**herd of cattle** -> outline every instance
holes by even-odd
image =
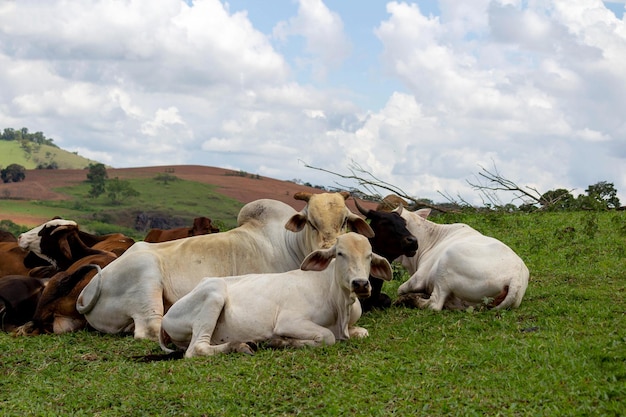
[[[263,199],[249,203],[240,210],[235,228],[220,233],[205,216],[196,218],[192,227],[170,230],[151,230],[141,242],[119,233],[98,236],[82,231],[74,221],[56,218],[16,237],[8,233],[0,233],[0,325],[3,331],[19,335],[71,332],[87,328],[106,333],[134,333],[134,337],[156,340],[165,352],[182,352],[188,357],[234,351],[252,353],[260,341],[274,347],[331,345],[339,340],[368,336],[367,330],[355,324],[365,311],[390,307],[392,299],[382,292],[383,281],[392,279],[391,261],[399,261],[408,271],[411,277],[399,287],[396,305],[435,309],[461,309],[481,304],[498,309],[519,307],[527,287],[530,273],[522,260],[508,246],[463,224],[437,224],[428,220],[430,209],[409,210],[400,205],[391,210],[381,204],[375,211],[355,204],[363,218],[349,210],[345,203],[350,194],[342,193],[296,193],[294,197],[307,203],[300,212],[277,200]]]

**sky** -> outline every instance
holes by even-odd
[[[296,0],[149,0],[5,0],[0,2],[0,129],[26,127],[32,132],[41,131],[60,147],[117,168],[189,164],[222,167],[279,179],[307,182],[314,185],[349,187],[357,184],[310,166],[349,176],[356,166],[412,196],[445,203],[447,196],[481,206],[486,201],[472,186],[483,169],[494,171],[521,186],[543,192],[563,187],[576,196],[600,181],[613,182],[622,204],[626,204],[626,45],[625,0],[610,2],[595,0],[420,0],[416,1]],[[510,193],[502,193],[500,203],[523,204]]]

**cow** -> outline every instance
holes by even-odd
[[[0,278],[0,329],[6,332],[11,332],[31,319],[42,291],[46,283],[46,280],[22,275],[7,275]]]
[[[30,268],[25,265],[24,262],[28,252],[22,250],[16,242],[0,242],[0,277],[10,275],[28,275]]]
[[[408,208],[409,204],[402,198],[394,194],[390,194],[383,198],[376,208],[377,211],[394,211],[400,204],[404,208]]]
[[[104,267],[118,258],[113,254],[107,253],[89,255],[72,264],[67,270],[59,272],[49,279],[38,300],[30,319],[16,330],[16,335],[21,336],[49,333],[60,334],[77,331],[87,327],[87,322],[83,315],[76,310],[76,301],[80,293],[96,273],[96,267]]]
[[[99,236],[80,231],[76,221],[60,219],[53,219],[18,236],[18,245],[24,250],[28,250],[51,263],[58,270],[66,270],[77,260],[89,255],[106,253],[118,256],[125,252],[128,248],[134,244],[134,240],[120,233],[115,233]]]
[[[212,355],[219,353],[238,352],[252,354],[255,343],[269,341],[268,345],[275,348],[332,345],[337,341],[358,337],[365,337],[369,334],[365,328],[352,326],[361,315],[352,313],[357,298],[370,296],[369,274],[389,281],[392,277],[391,267],[387,260],[373,253],[366,237],[352,231],[337,237],[334,247],[314,251],[305,258],[300,269],[281,273],[255,274],[219,278],[213,277],[205,278],[189,293],[176,302],[163,317],[159,340],[162,349],[167,352],[174,352],[168,346],[171,342],[179,349],[185,349],[185,357]]]
[[[91,279],[95,272],[93,268],[80,269],[85,265],[91,264],[103,267],[118,258],[117,253],[122,253],[135,241],[119,233],[99,236],[80,231],[77,224],[70,220],[54,219],[19,236],[18,240],[22,247],[50,261],[56,268],[41,296],[32,315],[32,320],[19,328],[16,334],[23,335],[45,333],[64,333],[78,330],[86,327],[86,319],[76,311],[76,301],[81,291]],[[89,246],[82,240],[88,241]]]
[[[2,230],[0,230],[0,242],[17,242],[17,238],[10,232]]]
[[[414,257],[400,256],[401,264],[408,269],[411,277],[398,288],[397,304],[413,307],[428,308],[438,311],[444,309],[464,309],[470,306],[486,305],[497,309],[519,307],[527,287],[529,278],[529,271],[521,258],[510,248],[499,240],[484,235],[466,224],[437,224],[427,219],[431,209],[421,209],[414,212],[407,210],[401,210],[401,215],[407,222],[407,228],[419,240],[419,249]]]
[[[399,213],[398,209],[391,212],[384,210],[373,210],[363,208],[355,198],[355,204],[360,213],[365,216],[374,232],[374,236],[369,239],[373,252],[382,256],[390,263],[402,255],[409,257],[415,256],[418,246],[418,239],[407,229],[406,222]],[[384,309],[391,306],[391,298],[382,292],[383,280],[374,277],[370,277],[370,283],[372,288],[370,297],[360,300],[364,313],[374,309]]]
[[[163,314],[173,303],[192,290],[204,276],[221,277],[251,273],[282,272],[297,269],[308,254],[317,249],[331,247],[339,234],[348,229],[370,237],[374,234],[365,220],[350,211],[344,202],[349,196],[348,192],[315,194],[299,192],[293,197],[307,203],[299,213],[290,206],[277,200],[263,199],[248,203],[239,212],[236,228],[223,232],[158,243],[138,242],[114,262],[102,269],[83,290],[77,301],[77,311],[84,315],[91,326],[104,333],[134,332],[134,337],[157,340]]]
[[[187,237],[219,232],[218,228],[212,225],[212,219],[205,217],[196,217],[191,228],[184,227],[166,230],[153,228],[149,230],[149,231],[144,239],[145,242],[150,242],[155,243],[169,241]]]

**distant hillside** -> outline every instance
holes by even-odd
[[[23,149],[18,141],[6,141],[2,140],[0,143],[0,167],[4,168],[13,163],[21,165],[28,169],[35,169],[40,165],[47,166],[54,162],[58,169],[82,169],[86,167],[91,163],[96,163],[98,162],[82,157],[75,153],[69,152],[59,148],[45,144],[33,146],[29,154]]]

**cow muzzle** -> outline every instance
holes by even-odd
[[[358,279],[351,282],[352,290],[359,299],[368,298],[371,294],[371,288],[369,280]]]
[[[416,255],[418,248],[418,243],[417,239],[413,236],[406,236],[402,241],[402,245],[404,252],[405,256],[412,257]]]

